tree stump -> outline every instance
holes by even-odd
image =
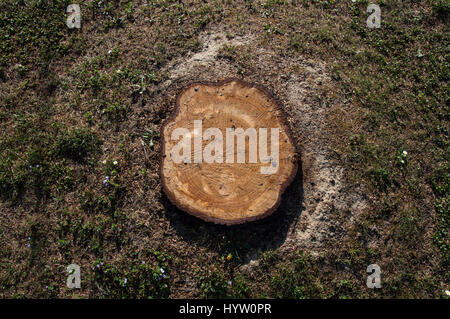
[[[284,114],[277,100],[263,87],[238,80],[228,80],[217,83],[194,83],[187,87],[178,95],[174,112],[161,128],[161,159],[160,172],[163,188],[170,201],[180,209],[203,220],[220,224],[232,225],[260,219],[273,213],[280,203],[282,193],[294,178],[297,171],[297,151],[289,130],[285,122]]]

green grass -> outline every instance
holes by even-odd
[[[201,298],[225,298],[229,299],[238,298],[248,298],[250,295],[250,291],[248,287],[248,283],[244,275],[238,274],[224,273],[222,269],[218,265],[204,269],[200,269],[197,273],[198,287]]]
[[[170,290],[170,272],[168,268],[168,262],[171,257],[163,253],[156,251],[148,251],[146,256],[139,256],[134,253],[130,253],[125,260],[118,265],[105,262],[102,260],[96,260],[92,266],[93,274],[90,280],[100,288],[100,298],[168,298]]]
[[[323,289],[317,282],[317,277],[321,276],[320,271],[311,257],[300,252],[299,257],[287,263],[282,263],[276,267],[275,273],[270,282],[271,290],[275,293],[274,297],[279,298],[299,299],[314,298],[324,298]]]
[[[98,153],[99,146],[99,142],[95,135],[88,130],[84,129],[74,129],[73,131],[65,132],[61,133],[57,140],[56,145],[56,149],[57,154],[63,157],[68,158],[72,160],[77,162],[81,162],[85,161],[88,157],[97,151]]]

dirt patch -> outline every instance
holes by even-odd
[[[230,39],[224,31],[215,31],[213,32],[207,32],[200,36],[199,39],[202,45],[202,50],[199,52],[189,54],[188,56],[174,61],[170,63],[167,69],[169,74],[169,80],[166,85],[170,84],[171,80],[190,79],[192,78],[192,74],[198,73],[198,70],[204,68],[211,68],[219,70],[222,72],[232,72],[233,67],[228,63],[220,63],[224,61],[218,61],[217,56],[220,50],[225,46],[238,46],[247,45],[256,40],[255,37],[251,35],[243,36],[237,36]]]
[[[345,170],[332,161],[329,153],[330,151],[327,142],[327,115],[334,106],[317,99],[317,95],[329,80],[329,76],[326,72],[324,64],[308,65],[303,66],[304,78],[294,77],[287,82],[285,90],[289,109],[292,116],[297,121],[293,129],[297,132],[301,138],[302,159],[304,166],[304,210],[299,219],[298,226],[293,229],[292,236],[287,237],[284,247],[322,248],[325,240],[331,238],[337,239],[342,235],[343,229],[341,222],[336,213],[340,211],[349,211],[350,219],[346,221],[351,223],[355,216],[367,206],[364,197],[359,190],[347,190],[344,180]]]

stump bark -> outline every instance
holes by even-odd
[[[216,83],[192,83],[178,95],[174,112],[161,128],[161,159],[160,172],[163,188],[170,201],[180,209],[203,220],[220,224],[232,225],[260,219],[274,212],[278,206],[283,192],[296,175],[298,155],[282,110],[277,100],[263,87],[234,79]],[[244,131],[245,147],[244,151],[242,141],[232,134]],[[261,154],[261,144],[265,138],[267,142],[266,153]],[[257,134],[257,154],[255,163],[254,145],[255,140],[253,132]],[[271,129],[278,130],[278,142],[271,134]],[[273,155],[278,146],[278,163]],[[222,146],[220,138],[217,129],[222,132]],[[213,156],[213,161],[207,162],[209,155]],[[209,129],[218,134],[207,134]],[[264,128],[268,134],[264,137]],[[222,152],[222,163],[219,157]]]

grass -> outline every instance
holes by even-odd
[[[70,1],[6,1],[0,4],[0,250],[0,296],[10,298],[96,297],[101,298],[166,298],[170,297],[233,298],[261,297],[286,298],[447,298],[443,291],[449,288],[449,146],[448,142],[449,100],[449,2],[444,0],[422,1],[379,1],[382,17],[381,29],[367,29],[366,24],[368,1],[225,1],[81,1],[82,30],[69,30],[65,24],[65,10]],[[370,207],[344,228],[338,242],[329,242],[321,252],[268,249],[260,253],[251,271],[246,270],[246,254],[250,249],[248,238],[235,229],[212,228],[224,237],[208,237],[209,226],[173,217],[172,208],[166,205],[157,174],[160,143],[158,133],[161,122],[171,113],[173,92],[164,92],[163,85],[170,77],[168,66],[201,49],[200,35],[205,31],[226,26],[226,39],[250,33],[257,39],[250,46],[223,45],[215,58],[235,68],[237,76],[274,83],[276,79],[260,70],[258,51],[274,71],[280,66],[264,58],[264,52],[272,52],[274,60],[312,58],[325,62],[332,82],[316,100],[332,107],[326,118],[327,144],[334,154],[332,160],[345,169],[345,181],[350,197],[352,187],[362,187]],[[70,290],[65,285],[65,267],[72,262],[80,264],[82,271],[82,290]],[[375,262],[381,266],[383,288],[378,291],[365,288],[366,266]],[[345,220],[349,212],[339,211],[336,215]],[[186,83],[179,79],[177,90]],[[297,74],[293,64],[288,71]]]
[[[91,279],[100,289],[100,297],[111,298],[167,298],[169,294],[170,275],[168,271],[167,264],[171,257],[157,251],[149,251],[146,258],[140,257],[131,252],[126,261],[118,265],[106,263],[101,260],[96,260],[92,268],[94,273]],[[152,258],[155,260],[153,266],[147,258]]]
[[[95,135],[88,130],[84,129],[75,129],[72,131],[66,132],[61,134],[56,142],[57,154],[63,157],[71,159],[75,161],[81,162],[86,160],[88,156],[98,150],[99,146],[99,142]]]
[[[321,275],[311,256],[306,255],[302,252],[300,252],[299,257],[287,263],[282,263],[276,266],[275,275],[272,277],[270,282],[272,290],[275,294],[275,298],[305,299],[308,298],[324,298],[322,290],[324,289],[316,283],[316,278]]]

